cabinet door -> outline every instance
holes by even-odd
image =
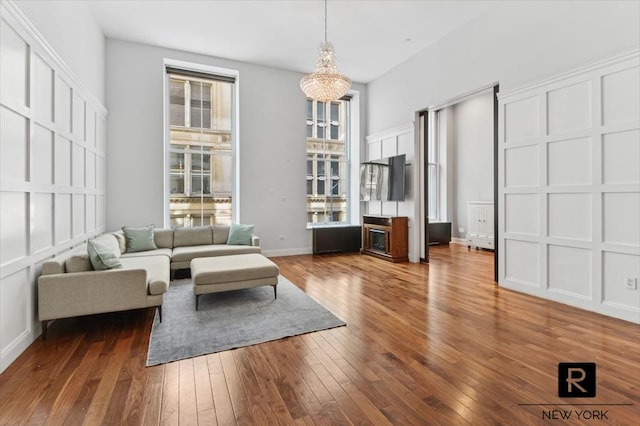
[[[475,235],[492,236],[494,235],[493,210],[493,204],[487,203],[478,203],[470,202],[468,204],[467,221],[468,233]]]
[[[487,236],[493,236],[493,204],[486,204],[484,205],[478,206],[479,214],[479,231],[482,235]]]
[[[480,228],[480,211],[477,205],[469,203],[468,207],[467,218],[467,226],[469,234],[479,234],[481,229]]]

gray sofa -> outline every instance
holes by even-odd
[[[214,226],[187,228],[165,229],[155,229],[154,234],[154,242],[158,248],[155,250],[131,253],[124,253],[120,258],[163,255],[170,257],[170,272],[180,269],[188,269],[192,259],[202,257],[211,257],[238,254],[261,253],[259,236],[253,235],[249,245],[227,245],[230,227],[225,225],[212,225]]]
[[[38,314],[43,327],[43,337],[46,337],[48,322],[55,319],[157,306],[160,320],[162,320],[162,303],[174,271],[188,268],[192,259],[237,254],[261,253],[259,237],[252,235],[249,245],[227,245],[230,226],[221,225],[192,228],[158,229],[154,230],[154,242],[158,249],[128,253],[122,237],[122,231],[114,232],[118,237],[121,253],[119,259],[122,267],[117,269],[101,270],[93,270],[87,251],[86,246],[70,251],[44,262],[41,275],[38,279]]]

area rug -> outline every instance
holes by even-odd
[[[273,287],[269,286],[204,295],[200,298],[198,311],[195,311],[195,298],[190,279],[174,280],[171,284],[163,302],[163,319],[160,324],[157,312],[152,328],[146,366],[151,366],[260,343],[297,335],[347,325],[285,278],[280,275],[276,299],[274,299]]]

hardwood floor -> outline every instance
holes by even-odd
[[[55,321],[45,342],[38,338],[0,377],[0,424],[179,425],[287,424],[326,425],[363,424],[432,425],[535,424],[562,423],[562,416],[572,415],[569,424],[595,424],[594,415],[606,416],[607,424],[634,424],[640,416],[640,326],[502,289],[493,284],[493,254],[454,245],[432,248],[431,264],[390,263],[363,255],[292,256],[272,259],[281,267],[281,273],[346,322],[347,326],[148,368],[145,363],[153,313],[151,309]],[[561,362],[595,362],[597,366],[597,396],[593,399],[558,399],[557,394],[557,364]]]

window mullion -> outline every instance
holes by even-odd
[[[185,106],[184,110],[185,116],[185,127],[190,128],[191,126],[191,122],[190,118],[191,116],[191,88],[190,83],[187,79],[184,84],[185,84]]]
[[[191,151],[190,146],[186,146],[185,149],[184,159],[185,159],[184,173],[184,177],[185,183],[184,182],[185,193],[187,196],[191,196],[191,163],[192,165],[191,156]]]
[[[211,129],[215,128],[214,125],[214,119],[215,115],[214,110],[214,87],[213,87],[215,83],[210,84],[209,103],[210,101],[209,115],[210,119],[209,120],[209,129]]]
[[[318,121],[317,106],[315,100],[313,103],[313,136],[314,138],[318,138]]]

